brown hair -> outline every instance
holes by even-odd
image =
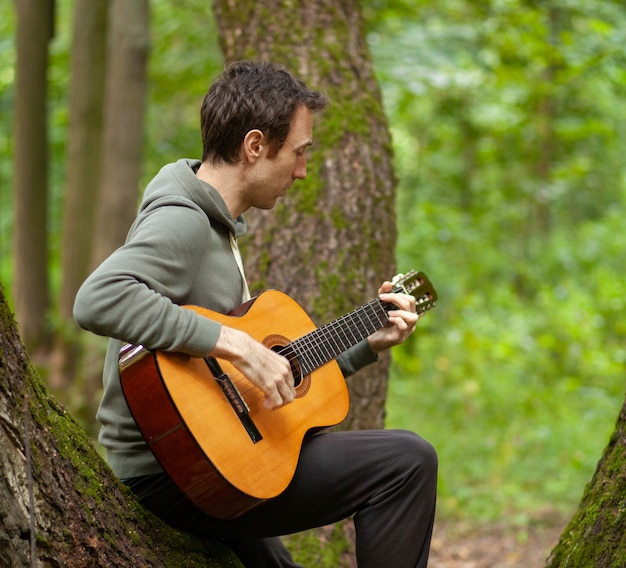
[[[239,162],[241,145],[245,136],[250,130],[259,129],[268,139],[272,155],[278,152],[286,140],[294,113],[299,106],[304,105],[314,112],[324,110],[329,104],[328,98],[323,94],[307,87],[303,82],[281,65],[265,61],[242,61],[229,64],[211,86],[203,102],[201,110],[201,128],[203,147],[202,160],[214,164]]]

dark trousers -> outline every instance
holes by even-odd
[[[304,443],[296,473],[287,490],[277,498],[262,504],[234,520],[217,520],[207,516],[187,500],[165,474],[161,474],[124,480],[146,507],[172,526],[205,538],[222,539],[239,557],[248,568],[298,567],[277,537],[328,524],[353,516],[356,532],[356,554],[359,568],[426,568],[434,521],[437,478],[437,456],[431,445],[415,434],[405,431],[373,430],[328,433],[307,438]]]

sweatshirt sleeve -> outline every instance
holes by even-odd
[[[206,356],[216,344],[221,328],[219,323],[200,316],[182,307],[196,278],[200,258],[211,237],[210,227],[205,214],[189,201],[187,204],[171,204],[158,207],[148,215],[140,216],[131,229],[126,243],[103,262],[87,279],[77,293],[74,306],[74,318],[81,327],[94,333],[153,349],[177,351],[196,356]]]
[[[345,377],[349,377],[364,367],[377,361],[379,356],[372,351],[367,340],[363,340],[345,352],[337,358],[337,362],[344,376]]]

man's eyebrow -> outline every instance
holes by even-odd
[[[311,146],[313,143],[313,141],[309,139],[298,146],[297,145],[296,150],[298,150]]]

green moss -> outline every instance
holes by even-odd
[[[321,535],[321,530],[313,530],[289,536],[286,541],[295,561],[307,567],[326,568],[342,568],[350,566],[350,562],[344,556],[351,554],[351,546],[343,527],[343,523],[336,523],[329,534]]]
[[[337,253],[337,264],[343,267],[342,272],[338,274],[330,270],[326,262],[321,262],[316,265],[316,279],[320,292],[313,300],[313,311],[324,319],[319,323],[326,323],[329,317],[341,316],[353,310],[360,305],[358,299],[360,295],[357,289],[348,287],[347,293],[340,294],[336,291],[345,289],[344,282],[360,282],[359,267],[352,267],[348,258],[350,254],[350,250],[342,250]]]
[[[295,210],[300,213],[309,214],[314,215],[316,212],[325,188],[320,174],[323,157],[322,152],[313,152],[307,161],[307,179],[299,182],[297,191],[293,201]]]
[[[336,207],[330,211],[330,217],[333,223],[333,227],[337,230],[347,229],[350,225],[349,221],[345,217],[343,212],[340,208]]]
[[[555,568],[563,566],[572,567],[602,566],[608,568],[623,568],[626,555],[626,541],[623,537],[626,526],[626,505],[623,498],[626,493],[626,437],[624,431],[624,415],[622,414],[615,431],[600,462],[592,481],[587,485],[579,508],[562,535],[561,539],[551,556],[549,566]]]

